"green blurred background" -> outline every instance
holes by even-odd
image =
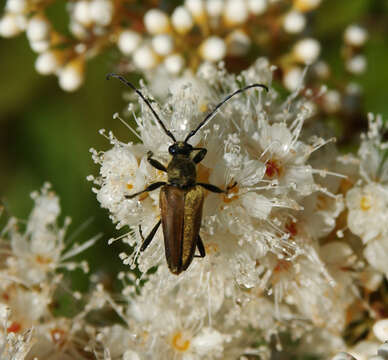
[[[117,254],[126,248],[118,243],[109,247],[106,240],[118,234],[109,219],[107,211],[100,208],[85,176],[98,173],[98,168],[91,159],[89,151],[90,146],[102,151],[110,148],[108,141],[97,133],[100,128],[112,130],[119,139],[125,141],[131,139],[128,130],[117,120],[113,120],[112,115],[124,109],[127,105],[122,96],[124,89],[118,81],[105,81],[105,74],[113,70],[118,55],[113,48],[89,62],[84,86],[79,91],[69,94],[59,89],[55,76],[45,77],[37,74],[34,69],[35,54],[30,50],[25,34],[13,39],[0,38],[0,158],[1,162],[0,181],[0,194],[10,213],[21,219],[27,218],[33,204],[29,195],[31,191],[39,189],[45,181],[50,181],[61,200],[62,214],[72,216],[73,223],[70,229],[70,234],[89,219],[93,220],[77,239],[82,242],[97,233],[104,234],[98,245],[80,257],[89,259],[92,271],[96,271],[109,281],[109,274],[114,274],[121,266]],[[364,110],[370,112],[381,113],[386,120],[388,112],[388,0],[324,0],[315,17],[315,30],[310,35],[321,40],[323,58],[330,63],[337,82],[350,77],[345,73],[340,55],[343,31],[351,23],[359,23],[368,29],[370,37],[365,49],[368,62],[368,72],[354,79],[363,87],[365,95]],[[63,18],[65,1],[60,1],[53,11],[59,27],[65,28],[67,19]],[[83,277],[75,277],[76,286],[82,289],[87,286]]]

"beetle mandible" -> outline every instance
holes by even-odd
[[[140,251],[144,251],[151,242],[161,223],[163,230],[166,260],[169,268],[172,273],[177,275],[188,268],[194,257],[205,257],[205,247],[199,235],[202,217],[202,211],[204,199],[204,189],[216,193],[226,193],[237,184],[235,183],[224,190],[214,185],[196,181],[196,164],[202,161],[208,151],[204,148],[194,147],[187,141],[198,132],[216,113],[221,106],[234,96],[251,88],[260,87],[268,91],[268,87],[262,84],[254,84],[238,89],[221,101],[200,123],[195,129],[189,132],[184,141],[177,141],[173,134],[167,129],[147,99],[134,85],[118,74],[111,73],[107,75],[107,79],[114,77],[133,89],[149,108],[162,129],[173,141],[168,150],[172,158],[166,167],[154,158],[151,150],[147,154],[147,159],[150,164],[157,169],[167,173],[168,182],[160,181],[151,184],[141,191],[125,197],[131,199],[143,193],[152,191],[161,187],[159,203],[161,212],[161,218],[144,240],[140,225],[140,235],[143,241]],[[197,247],[200,255],[194,255]]]

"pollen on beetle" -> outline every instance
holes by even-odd
[[[190,347],[190,341],[182,332],[178,332],[174,334],[172,338],[172,345],[174,349],[178,351],[183,352],[187,351]]]

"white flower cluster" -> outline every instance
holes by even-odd
[[[352,182],[352,186],[346,195],[346,205],[348,210],[347,221],[348,228],[353,234],[358,236],[362,241],[363,254],[370,265],[376,270],[388,277],[388,263],[387,259],[388,249],[388,169],[387,156],[388,142],[382,140],[386,132],[386,128],[380,116],[374,117],[371,113],[369,116],[369,129],[368,133],[364,135],[358,153],[358,157],[352,157],[348,156],[341,158],[341,162],[345,165],[345,171],[349,171],[349,178]]]
[[[52,191],[49,184],[45,184],[40,193],[36,192],[32,194],[35,205],[25,226],[26,230],[22,231],[23,223],[12,217],[1,232],[0,245],[1,250],[0,271],[0,358],[5,360],[42,359],[59,359],[58,353],[62,354],[61,359],[87,359],[82,355],[84,346],[88,343],[84,328],[84,312],[80,312],[75,318],[55,317],[54,312],[56,298],[55,293],[62,283],[62,275],[55,270],[63,268],[69,270],[79,268],[88,271],[86,262],[72,262],[68,260],[96,242],[96,237],[80,245],[69,246],[64,239],[69,220],[67,218],[63,227],[58,226],[57,219],[60,213],[59,199]],[[79,293],[73,293],[74,298],[79,298]]]
[[[130,325],[125,336],[134,340],[130,359],[168,359],[234,359],[244,355],[268,356],[270,339],[283,331],[290,331],[294,339],[304,337],[307,347],[319,343],[325,333],[327,346],[318,347],[313,351],[327,358],[346,348],[341,336],[348,323],[347,310],[360,297],[356,281],[379,287],[387,263],[382,263],[386,221],[375,216],[385,217],[386,192],[380,184],[374,184],[378,170],[385,175],[381,146],[374,153],[365,143],[376,143],[377,130],[370,132],[361,147],[360,154],[366,159],[358,172],[369,175],[373,163],[374,176],[370,175],[363,188],[355,187],[344,196],[346,184],[356,175],[340,175],[344,160],[337,162],[337,153],[333,142],[317,136],[316,124],[303,127],[312,114],[309,99],[294,93],[282,103],[273,88],[267,92],[253,89],[234,97],[221,108],[211,122],[190,140],[193,146],[206,148],[209,152],[197,168],[198,181],[213,184],[223,189],[237,181],[228,195],[207,193],[204,204],[202,225],[200,233],[205,245],[206,258],[195,259],[188,269],[177,277],[169,272],[166,263],[161,228],[144,253],[140,251],[142,242],[139,232],[139,225],[147,235],[160,218],[159,189],[130,199],[125,196],[144,190],[151,182],[166,181],[165,173],[152,167],[147,160],[147,152],[152,151],[160,162],[167,164],[171,157],[167,152],[171,141],[158,125],[148,107],[140,100],[141,114],[135,117],[137,128],[135,133],[142,143],[122,143],[111,132],[106,136],[114,147],[104,153],[91,149],[94,161],[101,165],[99,178],[89,177],[95,184],[94,190],[102,207],[107,208],[118,229],[129,225],[130,231],[123,239],[134,251],[119,254],[123,263],[140,269],[146,282],[139,295],[130,300],[124,319]],[[229,75],[222,67],[206,64],[200,68],[196,77],[186,74],[170,86],[170,94],[161,106],[152,100],[152,105],[178,140],[183,139],[216,104],[239,87],[258,82],[271,86],[272,69],[264,58],[238,76]],[[377,271],[368,268],[354,247],[350,233],[337,229],[346,205],[357,229],[348,225],[356,235],[367,236],[364,241],[376,246],[374,254],[381,257],[373,265]],[[123,295],[128,299],[134,294],[141,280],[124,273],[119,276],[125,285]],[[370,218],[362,217],[353,203],[362,206],[365,202]],[[147,278],[147,272],[157,265],[158,271]],[[380,342],[386,334],[374,329]],[[318,336],[311,335],[317,330],[322,333]],[[141,91],[150,97],[145,87]]]

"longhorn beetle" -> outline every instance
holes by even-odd
[[[150,164],[157,169],[167,173],[168,182],[160,181],[151,184],[141,191],[125,197],[131,199],[143,193],[152,191],[162,187],[159,201],[161,212],[161,218],[144,240],[140,225],[140,235],[143,241],[140,251],[144,251],[151,242],[162,222],[166,258],[169,269],[172,273],[177,275],[188,268],[194,257],[205,257],[205,248],[199,234],[200,230],[204,197],[204,189],[216,193],[227,193],[237,182],[223,190],[214,185],[196,181],[196,164],[202,161],[208,151],[204,148],[194,147],[187,141],[196,134],[216,113],[221,106],[234,96],[251,88],[260,87],[268,91],[267,86],[260,84],[253,84],[237,90],[230,94],[213,109],[195,129],[189,132],[184,141],[177,141],[173,134],[165,126],[147,99],[134,85],[118,74],[111,73],[106,76],[108,80],[112,77],[116,78],[134,90],[149,108],[164,132],[173,140],[173,144],[169,146],[169,152],[172,157],[167,167],[154,158],[151,150],[147,154],[147,159]],[[200,255],[193,255],[197,247]]]

